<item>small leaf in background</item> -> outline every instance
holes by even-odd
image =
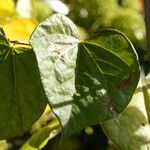
[[[82,129],[87,126],[98,123],[101,121],[107,120],[117,115],[122,112],[130,101],[139,79],[139,66],[137,60],[137,56],[132,45],[124,35],[118,31],[114,30],[103,30],[91,38],[83,42],[79,41],[78,31],[72,21],[63,15],[57,14],[45,19],[39,24],[31,36],[30,41],[36,55],[38,62],[41,77],[44,89],[52,109],[56,115],[58,117],[63,128],[63,133],[66,137]]]
[[[126,9],[130,9],[135,11],[136,14],[136,12],[141,13],[142,11],[142,5],[141,7],[142,3],[141,5],[141,0],[120,0],[122,1],[118,0],[116,1],[120,2],[120,4],[121,8]]]
[[[140,80],[140,82],[129,105],[128,106],[119,116],[109,121],[102,123],[101,124],[105,133],[110,139],[117,147],[118,149],[125,150],[148,150],[150,147],[150,143],[149,145],[150,139],[150,135],[149,114],[150,104],[149,106],[150,101],[149,82],[146,81],[144,86],[144,88]],[[150,80],[148,78],[146,79],[150,81]]]
[[[148,117],[149,124],[150,122],[150,72],[143,81],[142,84],[143,82],[143,91],[145,104]]]
[[[49,124],[42,128],[36,133],[32,135],[22,147],[20,150],[41,150],[48,142],[48,141],[54,137],[59,133],[60,133],[60,126],[58,120],[54,119],[55,120],[52,120]]]
[[[44,1],[46,0],[31,0],[31,16],[37,20],[40,21],[53,13],[53,9]]]
[[[56,117],[52,111],[51,110],[48,104],[47,105],[44,112],[40,118],[39,117],[38,121],[35,122],[32,126],[30,130],[30,133],[33,134],[37,132],[51,121],[55,118],[56,118]]]
[[[35,27],[37,24],[37,22],[33,19],[27,19],[19,18],[21,19],[17,19],[5,24],[3,27],[5,32],[7,36],[10,40],[19,40],[19,41],[28,43],[29,38],[31,34],[35,28]]]
[[[75,23],[76,24],[82,27],[83,27],[90,33],[93,31],[95,31],[100,28],[108,27],[111,25],[111,21],[113,17],[117,14],[119,8],[116,0],[93,0],[88,0],[88,3],[87,0],[70,0],[70,9],[69,16]]]
[[[1,142],[0,140],[0,149],[3,150],[8,150],[8,146],[9,148],[7,141],[6,140],[2,140]]]
[[[119,30],[126,34],[128,37],[132,42],[132,43],[137,44],[139,41],[139,44],[143,44],[145,42],[146,36],[145,24],[144,19],[142,15],[142,14],[135,13],[133,10],[129,10],[127,11],[126,9],[124,10],[121,9],[119,13],[113,18],[111,23],[111,27]]]
[[[0,139],[7,139],[17,135],[21,135],[36,121],[37,121],[42,114],[46,106],[46,99],[44,94],[39,76],[36,59],[32,49],[26,48],[15,48],[11,47],[5,37],[3,30],[1,28],[0,37],[3,36],[3,43],[1,39],[0,42],[0,92],[0,129]]]

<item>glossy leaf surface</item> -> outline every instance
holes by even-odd
[[[37,26],[30,39],[30,42],[36,54],[38,62],[41,77],[45,92],[53,110],[61,122],[65,136],[68,136],[73,133],[77,132],[87,126],[110,119],[114,117],[125,109],[131,98],[137,84],[139,77],[139,68],[137,60],[137,56],[132,45],[124,35],[118,31],[114,30],[103,30],[85,41],[80,42],[77,30],[75,26],[67,17],[57,14],[47,18]]]

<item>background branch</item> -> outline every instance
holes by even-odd
[[[148,47],[149,59],[150,61],[150,0],[144,0],[144,5],[145,17],[145,21],[147,33],[148,41]]]

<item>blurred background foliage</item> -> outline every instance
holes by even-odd
[[[27,43],[30,36],[33,31],[38,23],[39,22],[46,17],[54,13],[60,13],[66,15],[72,19],[79,29],[80,35],[81,40],[103,28],[112,28],[117,29],[123,32],[130,39],[134,46],[139,56],[141,68],[143,69],[143,75],[147,74],[149,67],[146,32],[144,20],[143,4],[143,0],[75,0],[4,0],[6,1],[0,0],[0,24],[4,29],[8,38],[11,40],[16,40]],[[64,141],[60,144],[61,133],[60,126],[58,121],[52,112],[48,106],[43,115],[31,128],[27,133],[20,137],[15,137],[10,139],[6,141],[0,141],[0,150],[19,150],[58,150],[61,144],[62,150],[114,150],[116,149],[112,142],[108,139],[102,130],[100,125],[95,125],[91,127],[88,127],[84,130],[78,133],[66,141]]]

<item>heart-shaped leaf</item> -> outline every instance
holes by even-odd
[[[75,132],[76,132],[87,126],[112,118],[124,110],[132,96],[139,78],[139,68],[137,60],[137,56],[132,45],[126,37],[118,31],[114,30],[103,30],[89,39],[80,42],[77,30],[74,24],[67,17],[57,14],[45,19],[39,24],[33,33],[30,39],[30,42],[36,54],[42,81],[45,92],[53,111],[58,117],[63,128],[64,136],[68,136]]]
[[[46,106],[46,101],[41,84],[38,71],[36,58],[32,49],[26,48],[16,48],[10,47],[9,43],[5,37],[4,33],[2,29],[0,29],[0,139],[5,139],[9,138],[13,136],[22,134],[40,117]]]

